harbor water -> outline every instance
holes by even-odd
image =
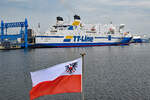
[[[29,100],[29,92],[32,88],[32,84],[30,74],[30,72],[42,69],[61,63],[68,61],[73,60],[79,57],[81,52],[86,52],[85,61],[85,75],[84,80],[85,100],[150,100],[150,44],[148,43],[146,44],[132,44],[129,46],[105,46],[95,47],[73,48],[47,48],[29,49],[7,50],[1,50],[0,53],[0,100]],[[81,100],[81,93],[69,93],[65,94],[49,95],[40,97],[35,100]]]

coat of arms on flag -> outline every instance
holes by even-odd
[[[76,69],[78,65],[78,64],[79,63],[75,62],[70,64],[64,67],[66,67],[66,73],[67,71],[70,75],[71,74],[76,71]]]

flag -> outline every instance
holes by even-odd
[[[32,83],[32,87],[33,86],[30,92],[30,100],[32,100],[40,96],[48,95],[52,95],[62,93],[66,93],[81,92],[82,90],[82,71],[82,58],[78,58],[78,59],[71,61],[60,64],[50,67],[46,69],[41,70],[29,73],[31,74]]]

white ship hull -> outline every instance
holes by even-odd
[[[50,47],[72,47],[87,46],[97,46],[112,45],[119,45],[128,44],[132,38],[132,37],[111,36],[112,35],[104,36],[98,35],[93,36],[89,36],[83,35],[82,36],[78,35],[73,36],[71,35],[61,35],[57,36],[53,35],[54,36],[36,36],[36,41],[35,39],[36,45],[36,46],[43,47],[41,46],[45,47],[43,46]]]

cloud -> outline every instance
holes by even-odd
[[[20,2],[18,3],[25,2],[29,2],[29,0],[8,0],[8,2],[17,2],[15,3]]]
[[[150,0],[97,0],[91,1],[93,0],[87,0],[86,2],[89,4],[97,5],[102,6],[100,5],[111,6],[123,6],[121,7],[128,6],[137,7],[146,8],[150,8]]]
[[[134,27],[134,29],[138,31],[146,32],[148,31],[146,27],[150,25],[149,21],[150,13],[150,0],[93,0],[43,0],[1,0],[0,7],[0,13],[1,13],[0,17],[1,19],[3,15],[3,18],[7,19],[7,17],[11,20],[14,16],[16,19],[23,19],[27,16],[28,19],[31,24],[36,24],[39,22],[41,23],[41,27],[43,31],[48,27],[48,24],[55,24],[55,17],[58,16],[63,16],[64,18],[70,16],[70,20],[74,14],[78,14],[81,16],[82,22],[97,23],[107,23],[111,21],[118,24],[121,23],[125,23],[130,28]]]
[[[144,0],[142,1],[143,0],[139,1],[134,0],[136,1],[123,1],[115,2],[111,2],[112,5],[117,6],[130,6],[137,7],[146,8],[150,8],[150,1],[145,1]]]
[[[81,10],[79,11],[86,12],[93,12],[97,10],[97,8],[93,7],[83,6],[79,8]]]

